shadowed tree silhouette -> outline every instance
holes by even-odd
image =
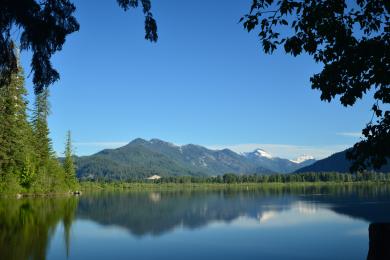
[[[390,259],[390,250],[388,244],[390,240],[390,224],[388,223],[372,223],[369,227],[369,251],[367,256],[367,260],[371,260]]]
[[[321,72],[313,75],[310,79],[312,88],[321,90],[321,100],[330,102],[333,98],[340,97],[341,105],[348,106],[354,105],[357,99],[361,99],[369,91],[373,89],[374,93],[373,117],[362,131],[364,138],[347,154],[348,158],[355,160],[350,170],[355,171],[372,167],[376,169],[385,164],[387,159],[390,155],[390,113],[388,109],[390,101],[390,0],[357,0],[353,1],[329,0],[307,0],[303,1],[283,0],[253,0],[249,14],[242,17],[240,21],[248,32],[256,28],[260,29],[258,35],[265,53],[272,54],[278,47],[283,46],[286,53],[296,56],[305,53],[310,55],[318,63],[323,63],[323,68]]]
[[[11,30],[17,29],[21,30],[20,45],[21,50],[32,50],[32,55],[31,66],[33,74],[34,89],[37,94],[59,79],[59,74],[52,66],[50,59],[55,52],[60,51],[68,35],[79,30],[79,25],[73,14],[76,8],[72,2],[68,0],[0,0],[0,72],[2,81],[9,81],[11,74],[16,72],[17,68],[17,59],[14,52]],[[138,7],[140,1],[141,2],[145,18],[145,38],[153,42],[157,41],[157,26],[151,12],[151,5],[150,0],[117,0],[119,6],[125,10]]]

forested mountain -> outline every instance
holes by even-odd
[[[308,172],[349,172],[349,170],[352,164],[346,157],[346,154],[348,150],[344,150],[346,151],[339,152],[332,155],[324,159],[320,160],[319,160],[311,165],[301,168],[296,171],[297,173]],[[388,162],[388,164],[384,166],[379,170],[377,171],[382,172],[390,172],[390,165]]]
[[[286,159],[276,158],[268,158],[254,153],[238,154],[228,149],[218,150],[211,150],[201,146],[192,144],[180,146],[157,139],[146,140],[138,138],[126,145],[116,149],[107,149],[90,156],[80,157],[76,159],[78,177],[82,179],[117,179],[142,178],[156,174],[162,176],[208,176],[221,175],[226,173],[247,174],[267,174],[279,172],[282,173],[292,172],[303,165],[307,165],[311,161],[306,161],[299,163],[292,162]]]

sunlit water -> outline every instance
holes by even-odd
[[[390,223],[390,189],[386,186],[356,187],[345,187],[340,186],[324,188],[283,188],[247,190],[202,191],[128,192],[85,194],[78,198],[20,199],[0,198],[0,259],[257,259],[366,259],[368,255],[384,256],[386,252],[381,243],[388,244],[390,225],[380,223]],[[369,248],[369,229],[370,223],[372,244]]]

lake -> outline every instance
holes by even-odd
[[[0,259],[366,259],[368,255],[372,257],[389,257],[389,250],[386,245],[390,239],[390,187],[385,185],[339,186],[317,187],[282,187],[205,190],[148,191],[140,192],[107,192],[84,194],[78,197],[34,198],[22,199],[0,198]]]

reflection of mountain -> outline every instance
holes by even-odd
[[[131,233],[141,236],[146,234],[159,235],[180,226],[188,228],[197,228],[214,221],[231,221],[241,216],[256,218],[262,222],[266,221],[281,211],[302,205],[307,205],[301,209],[305,214],[312,213],[315,208],[306,207],[312,205],[323,206],[337,213],[371,222],[385,221],[390,222],[390,198],[388,189],[377,190],[377,189],[352,186],[339,186],[335,187],[307,187],[292,189],[286,187],[278,189],[261,189],[253,191],[188,192],[136,193],[110,193],[103,195],[81,197],[78,209],[77,216],[81,218],[90,219],[103,225],[116,225],[128,229]],[[311,195],[313,194],[328,194],[326,195]]]
[[[390,191],[388,185],[374,186],[339,186],[288,188],[288,186],[276,188],[261,188],[257,190],[233,191],[229,190],[217,191],[200,191],[104,193],[93,195],[85,195],[80,198],[24,199],[20,200],[6,199],[0,199],[0,259],[45,259],[51,239],[59,223],[64,226],[64,241],[68,252],[70,241],[69,233],[75,213],[78,218],[87,219],[105,225],[115,225],[127,230],[137,236],[150,235],[157,236],[173,230],[178,227],[183,227],[191,229],[201,227],[216,221],[230,222],[242,216],[249,218],[256,219],[261,223],[265,223],[277,217],[281,211],[293,208],[302,214],[315,214],[317,208],[326,208],[336,213],[370,222],[370,246],[369,259],[379,259],[375,256],[388,256],[389,252],[387,244],[390,236],[389,224],[382,224],[377,222],[385,222],[390,223]]]
[[[222,191],[220,192],[175,192],[153,193],[110,193],[103,196],[95,197],[83,197],[80,201],[77,214],[78,217],[90,219],[104,225],[117,225],[125,228],[136,235],[142,235],[149,234],[158,235],[173,229],[178,226],[183,226],[187,228],[196,228],[207,224],[213,221],[224,221],[228,222],[233,220],[240,216],[244,216],[255,218],[262,215],[263,212],[269,211],[271,205],[277,205],[277,207],[272,207],[272,211],[279,211],[287,208],[292,198],[268,196],[259,196],[259,194],[251,192],[234,192]]]

